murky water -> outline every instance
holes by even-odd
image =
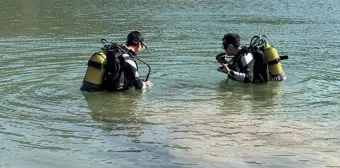
[[[0,5],[0,75],[1,92],[0,103],[0,167],[52,167],[72,167],[205,167],[340,167],[340,104],[340,72],[338,54],[340,50],[340,1],[335,0],[307,1],[228,1],[177,0],[173,1],[95,1],[59,0],[51,1],[33,0],[25,1],[1,0]],[[132,29],[144,32],[149,49],[138,56],[151,65],[152,71],[150,79],[154,84],[154,88],[143,91],[132,90],[122,93],[83,93],[79,91],[89,57],[101,47],[100,38],[106,38],[123,44],[126,36]],[[282,63],[289,80],[284,82],[261,85],[248,85],[230,81],[225,84],[226,76],[216,71],[218,65],[213,57],[221,51],[221,39],[226,32],[238,32],[242,37],[242,42],[248,44],[252,36],[265,33],[282,55],[291,57]],[[147,67],[140,62],[141,74],[146,75]]]

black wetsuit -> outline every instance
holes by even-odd
[[[236,60],[235,64],[235,69],[231,69],[230,73],[229,74],[231,78],[236,80],[241,81],[245,83],[252,83],[254,79],[254,58],[252,53],[242,53],[239,58],[239,59]]]
[[[133,86],[138,89],[142,89],[146,88],[146,83],[141,79],[139,74],[138,71],[138,66],[134,58],[135,56],[136,58],[136,53],[130,50],[124,46],[124,49],[129,52],[126,52],[122,55],[125,61],[125,65],[123,67],[123,73],[128,84],[128,87],[132,85]]]

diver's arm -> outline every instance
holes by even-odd
[[[128,80],[128,81],[132,82],[133,86],[138,89],[142,89],[146,88],[147,84],[146,82],[145,82],[141,79],[137,70],[137,66],[135,62],[136,61],[134,61],[130,59],[126,59],[125,61],[125,65],[124,72],[125,75]]]
[[[241,57],[242,66],[243,70],[244,73],[239,72],[231,70],[230,69],[229,74],[237,80],[239,81],[243,81],[245,83],[249,83],[253,82],[253,76],[254,78],[253,72],[254,62],[253,55],[249,53],[242,56]]]

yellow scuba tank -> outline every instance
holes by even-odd
[[[83,82],[83,86],[82,84],[81,90],[86,91],[95,91],[100,90],[101,85],[103,80],[105,71],[104,67],[107,63],[107,59],[106,55],[102,50],[101,52],[97,52],[93,54],[88,62],[88,66]]]
[[[269,67],[270,72],[273,79],[276,79],[276,77],[278,77],[277,79],[280,80],[278,79],[285,80],[285,78],[286,78],[283,70],[282,65],[280,62],[280,57],[276,48],[272,47],[269,43],[266,42],[264,46],[264,54]]]

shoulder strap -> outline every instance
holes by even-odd
[[[233,58],[229,61],[227,62],[230,64],[232,64],[238,61],[236,60],[239,60],[240,56],[244,53],[250,52],[249,51],[248,47],[244,46],[243,46],[239,52],[235,54]]]

